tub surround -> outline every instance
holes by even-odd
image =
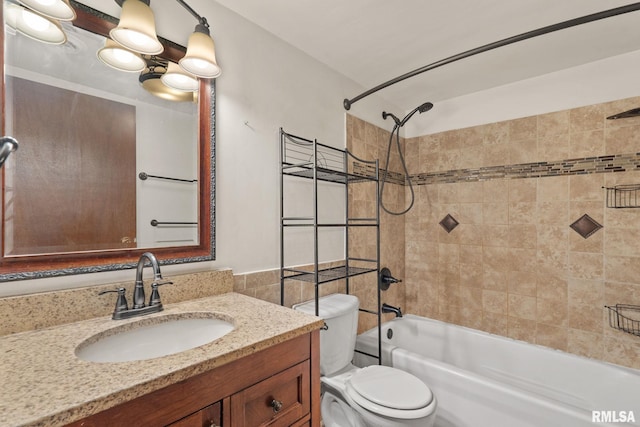
[[[636,243],[640,224],[640,212],[636,209],[606,209],[604,187],[639,183],[640,117],[607,121],[606,116],[640,106],[640,96],[615,101],[449,131],[402,140],[409,171],[412,175],[416,199],[414,208],[400,219],[381,215],[382,264],[402,264],[393,276],[405,279],[384,302],[402,306],[404,312],[421,315],[629,367],[640,368],[640,339],[610,328],[604,306],[619,303],[640,304],[640,251]],[[351,151],[365,159],[385,157],[388,131],[347,115],[347,143]],[[570,226],[586,214],[602,227],[586,239]],[[408,204],[409,192],[406,186],[394,183],[387,186],[397,193],[397,199],[384,195],[402,206]],[[438,223],[449,214],[460,224],[449,233]],[[391,169],[396,172],[399,161],[396,150],[392,150]],[[369,296],[363,293],[358,295],[365,304]],[[353,204],[356,210],[365,199]]]
[[[63,425],[99,412],[229,363],[267,348],[310,332],[322,326],[322,320],[246,296],[231,292],[177,303],[165,303],[165,311],[144,318],[157,318],[169,314],[196,312],[213,312],[234,321],[235,329],[218,340],[200,347],[165,357],[142,361],[107,364],[88,362],[78,359],[74,352],[78,345],[95,334],[122,324],[134,323],[140,319],[114,321],[107,316],[30,331],[10,334],[0,338],[1,357],[0,376],[3,380],[3,393],[5,397],[0,403],[0,425],[23,426],[47,425],[52,426]],[[230,270],[225,276],[220,290],[225,291],[228,286],[234,286]],[[47,309],[43,306],[32,306],[32,313]],[[107,298],[112,311],[114,298]],[[91,298],[99,298],[91,292]]]

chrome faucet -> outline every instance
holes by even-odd
[[[381,309],[382,313],[395,313],[396,317],[403,317],[402,312],[400,307],[397,307],[391,306],[385,303],[383,303]]]
[[[163,279],[157,259],[151,252],[146,252],[141,255],[136,268],[136,278],[133,296],[133,305],[130,309],[126,301],[124,288],[119,288],[115,290],[100,291],[100,295],[111,292],[118,292],[118,297],[112,318],[115,320],[125,319],[162,311],[163,309],[158,289],[159,286],[174,283],[171,281]],[[151,295],[149,299],[149,304],[145,306],[145,295],[143,277],[143,271],[147,260],[149,262],[153,270],[154,277],[151,286]]]

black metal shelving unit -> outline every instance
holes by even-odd
[[[380,219],[379,196],[379,167],[378,160],[369,161],[358,158],[347,150],[341,150],[312,140],[287,133],[281,127],[280,132],[280,264],[281,305],[285,305],[286,282],[290,280],[302,281],[314,284],[315,294],[315,314],[319,315],[319,288],[322,284],[345,279],[345,293],[350,294],[349,278],[372,273],[372,281],[377,290],[377,307],[375,311],[360,308],[360,311],[376,315],[378,328],[378,355],[368,355],[381,361],[381,292],[378,283],[380,268]],[[287,229],[310,227],[313,231],[313,256],[312,269],[309,271],[285,265],[285,242]],[[326,223],[319,221],[318,214],[319,201],[318,186],[320,181],[344,187],[345,207],[345,221]],[[300,179],[312,181],[312,214],[308,216],[287,216],[285,212],[285,179]],[[345,257],[343,265],[321,268],[319,260],[319,231],[323,228],[340,228],[344,230],[344,251]],[[349,210],[349,187],[364,182],[374,183],[375,191],[375,214],[371,217],[351,217]],[[349,230],[354,227],[364,227],[376,235],[376,252],[374,258],[362,258],[350,256],[349,245]]]

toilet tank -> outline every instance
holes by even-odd
[[[320,331],[320,365],[321,375],[330,375],[349,365],[353,357],[357,332],[359,300],[354,295],[333,294],[319,298],[319,317],[324,319],[327,328]],[[294,306],[292,308],[315,316],[315,299]]]

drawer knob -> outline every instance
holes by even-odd
[[[270,404],[270,405],[272,408],[274,413],[278,413],[282,408],[283,404],[282,402],[275,399],[273,399]]]

